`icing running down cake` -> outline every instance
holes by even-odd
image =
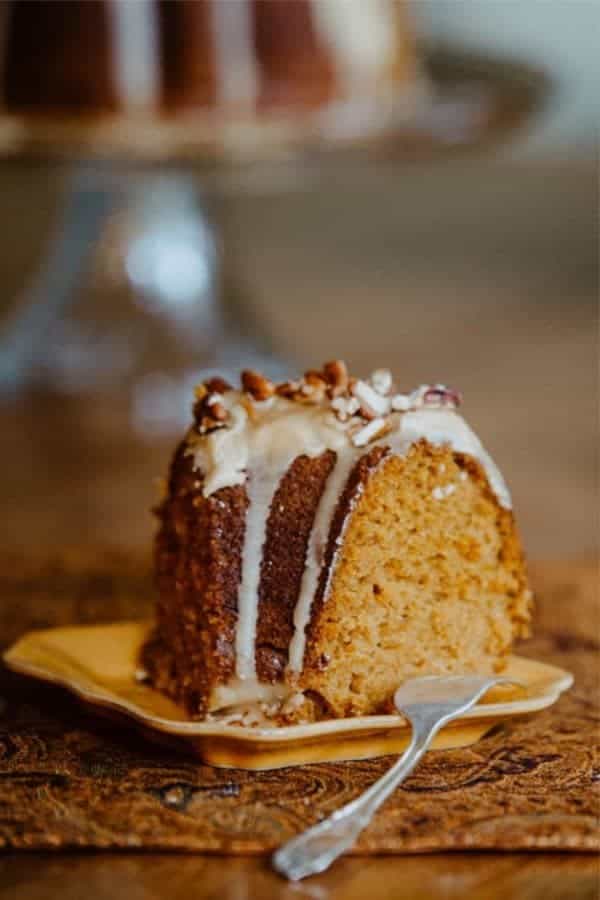
[[[390,372],[382,368],[365,380],[350,378],[342,361],[334,361],[294,382],[276,385],[254,371],[243,372],[241,390],[216,377],[197,387],[193,425],[174,454],[165,497],[157,511],[160,523],[155,549],[158,598],[156,629],[143,650],[142,663],[150,682],[182,704],[194,719],[214,716],[251,725],[271,716],[283,722],[376,713],[390,708],[392,694],[402,680],[422,674],[501,671],[515,636],[527,633],[531,598],[507,488],[498,468],[457,410],[461,396],[442,385],[423,385],[407,395],[396,390]]]

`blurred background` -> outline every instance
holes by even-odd
[[[591,0],[111,0],[3,0],[0,10],[0,456],[2,468],[0,543],[30,554],[47,554],[67,546],[108,544],[142,551],[149,546],[156,477],[163,475],[174,442],[185,426],[193,384],[207,370],[234,371],[248,364],[281,376],[342,356],[357,373],[389,365],[404,390],[426,381],[450,383],[464,391],[464,412],[507,475],[528,553],[534,558],[588,556],[598,551],[598,110],[600,6]]]

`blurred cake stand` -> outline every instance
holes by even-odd
[[[284,125],[253,127],[240,134],[239,125],[221,134],[221,140],[185,121],[141,117],[106,121],[5,117],[0,120],[0,152],[9,160],[51,159],[50,165],[70,165],[62,216],[41,265],[0,331],[0,384],[7,395],[43,381],[45,388],[72,394],[128,388],[131,422],[138,433],[153,436],[177,432],[186,421],[192,384],[216,368],[232,377],[242,367],[258,368],[275,378],[285,376],[288,366],[271,352],[267,328],[253,313],[251,300],[237,282],[230,255],[223,250],[219,227],[228,192],[263,189],[308,178],[325,178],[331,166],[362,159],[389,162],[446,158],[496,147],[528,122],[549,92],[544,75],[525,65],[436,47],[423,50],[427,78],[400,97],[385,126],[346,129],[343,118],[332,127],[299,128],[292,119]],[[90,268],[96,274],[82,297],[81,278]]]

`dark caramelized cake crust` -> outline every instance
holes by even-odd
[[[159,684],[194,717],[206,713],[208,696],[213,685],[227,680],[233,675],[235,662],[235,630],[237,619],[237,598],[247,503],[245,488],[239,486],[224,488],[206,499],[202,494],[202,478],[193,470],[192,459],[185,454],[185,444],[180,444],[171,467],[167,497],[157,511],[160,523],[155,545],[155,567],[158,591],[157,619],[158,631],[165,646],[158,659],[151,648],[146,648],[142,661],[153,682]]]

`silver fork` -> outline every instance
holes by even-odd
[[[361,795],[338,810],[326,819],[281,846],[272,857],[272,864],[277,871],[292,881],[297,881],[307,876],[325,871],[338,857],[351,847],[382,804],[410,773],[427,750],[433,738],[442,727],[466,712],[494,685],[509,682],[506,678],[474,676],[431,676],[409,680],[400,686],[394,696],[395,707],[411,722],[412,735],[410,744],[400,759],[378,780]]]

